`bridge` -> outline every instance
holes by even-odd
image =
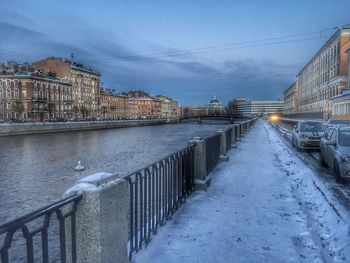
[[[247,118],[243,118],[245,117],[229,114],[222,114],[218,115],[208,115],[190,116],[185,116],[180,118],[179,121],[182,122],[196,122],[200,124],[204,121],[202,120],[212,120],[229,121],[232,125],[235,121],[235,119],[244,120]]]

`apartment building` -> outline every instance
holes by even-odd
[[[54,119],[58,117],[71,118],[73,117],[73,103],[72,84],[68,81],[61,80],[39,71],[30,71],[26,70],[12,71],[0,72],[0,119],[8,120],[15,119],[30,119],[43,121],[44,120]]]
[[[52,74],[59,79],[71,81],[73,92],[73,100],[74,102],[73,106],[75,114],[78,118],[97,117],[100,115],[100,73],[90,68],[78,63],[61,58],[51,57],[39,61],[33,62],[32,65],[35,70],[40,70],[48,74]]]
[[[111,90],[101,90],[100,93],[100,106],[101,104],[100,112],[100,116],[104,118],[123,119],[125,119],[127,116],[129,104],[129,101],[127,96],[121,95]]]
[[[303,68],[297,75],[297,84],[298,89],[296,95],[296,102],[298,105],[298,112],[304,113],[311,112],[319,112],[324,114],[322,115],[330,115],[331,108],[330,99],[348,89],[348,57],[346,52],[350,47],[350,28],[343,28],[336,31],[332,36]]]
[[[288,89],[284,91],[283,96],[284,94],[284,108],[283,113],[286,114],[291,114],[297,112],[296,96],[297,86],[297,82],[294,82]]]

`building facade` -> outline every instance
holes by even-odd
[[[261,116],[265,114],[283,112],[284,108],[284,103],[285,102],[276,100],[277,101],[248,101],[237,104],[237,114],[240,116]]]
[[[298,88],[296,102],[298,105],[298,112],[304,113],[311,112],[322,112],[324,116],[329,116],[331,111],[330,98],[340,94],[348,88],[347,80],[348,74],[348,58],[346,52],[350,47],[350,28],[342,28],[337,31],[322,47],[306,65],[302,69],[297,76],[297,86]]]
[[[73,114],[73,110],[72,106],[73,102],[72,86],[69,81],[63,81],[54,77],[41,72],[33,71],[20,71],[16,72],[6,72],[0,73],[0,119],[9,120],[13,119],[34,120],[42,121],[55,119],[59,117],[66,118],[72,118]]]
[[[350,91],[347,91],[342,94],[336,96],[331,99],[331,117],[332,119],[341,120],[350,120]]]
[[[132,97],[134,98],[129,98],[129,101],[133,104],[135,104],[137,109],[136,114],[137,114],[137,118],[161,118],[161,102],[160,100],[149,97]]]
[[[284,96],[284,109],[283,113],[286,114],[291,114],[297,112],[296,97],[297,85],[295,81],[283,94]]]
[[[116,93],[110,90],[101,90],[100,93],[100,115],[102,118],[123,119],[127,118],[129,103],[128,97]]]
[[[161,118],[179,118],[179,111],[180,111],[179,107],[178,102],[168,97],[159,95],[154,98],[158,100],[161,102]]]
[[[59,58],[54,57],[34,62],[32,65],[35,70],[41,70],[48,74],[53,74],[59,79],[71,81],[73,92],[73,107],[74,113],[78,118],[97,117],[100,115],[100,73],[89,68],[81,64]]]

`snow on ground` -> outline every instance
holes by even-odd
[[[150,262],[268,262],[346,262],[350,260],[349,244],[348,214],[322,186],[314,172],[298,159],[270,125],[260,119],[232,152],[228,162],[220,164],[212,174],[212,184],[206,192],[196,191],[155,236],[148,246],[135,255],[133,261],[137,263]]]

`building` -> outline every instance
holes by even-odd
[[[164,118],[179,118],[179,109],[178,102],[170,98],[165,96],[158,95],[154,97],[161,102],[161,117]]]
[[[60,58],[51,57],[40,61],[33,62],[32,65],[35,70],[40,70],[48,74],[52,74],[56,77],[63,80],[67,80],[72,82],[74,106],[73,107],[75,115],[80,118],[94,117],[98,117],[100,112],[100,73],[82,65],[71,61]]]
[[[217,98],[215,94],[214,93],[212,100],[207,104],[206,109],[206,114],[211,115],[222,114],[223,112],[223,107],[219,100]]]
[[[234,98],[233,100],[229,101],[228,106],[228,110],[229,112],[227,113],[234,115],[238,115],[237,105],[241,104],[242,103],[246,103],[246,98]]]
[[[128,105],[126,113],[126,118],[129,119],[137,119],[138,117],[138,108],[137,103],[136,103],[133,101],[128,100]]]
[[[347,78],[348,82],[348,88],[350,91],[350,49],[347,50],[348,58],[348,80]]]
[[[181,110],[181,117],[186,118],[195,117],[199,117],[206,114],[205,113],[206,109],[203,107],[197,106],[189,106],[185,107],[182,107]]]
[[[161,116],[161,101],[157,99],[149,97],[133,97],[128,99],[131,103],[136,105],[137,110],[136,112],[137,118],[160,118]]]
[[[284,91],[283,96],[284,94],[284,109],[283,113],[286,114],[290,114],[295,113],[297,112],[296,97],[296,82],[294,82],[288,89]]]
[[[272,100],[270,101],[248,101],[237,104],[237,114],[240,116],[260,116],[265,114],[272,113],[283,112],[284,108],[284,102],[282,101],[276,100]]]
[[[302,69],[297,75],[297,95],[296,102],[298,105],[298,112],[304,113],[313,112],[323,113],[324,116],[330,116],[330,98],[340,94],[348,88],[347,80],[348,76],[348,58],[346,52],[350,47],[350,28],[342,28],[337,31],[321,48],[307,64]]]
[[[343,120],[350,120],[350,91],[346,91],[342,93],[344,94],[340,94],[330,99],[331,101],[331,117],[332,119]]]
[[[101,90],[100,93],[100,113],[101,117],[106,118],[119,119],[123,119],[127,118],[129,104],[129,100],[127,96],[121,95],[111,90]]]
[[[22,119],[26,120],[31,119],[40,121],[54,119],[60,117],[69,118],[73,118],[73,101],[72,84],[68,81],[61,80],[39,71],[30,70],[30,71],[12,67],[7,71],[3,69],[0,75],[0,119],[10,120],[13,119]]]

